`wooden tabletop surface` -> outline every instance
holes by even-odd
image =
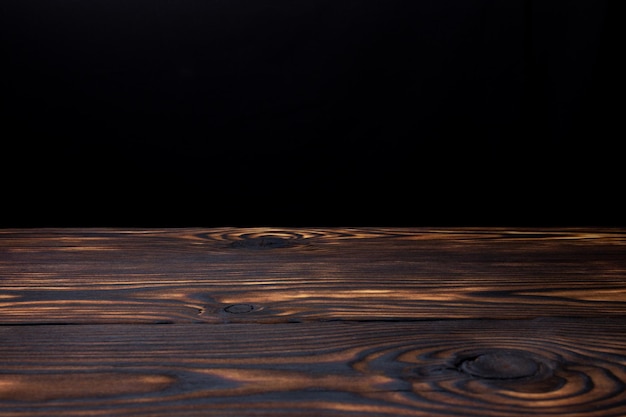
[[[0,417],[25,416],[395,416],[626,416],[626,229],[590,228],[239,228],[177,228],[153,229],[81,228],[0,229]]]

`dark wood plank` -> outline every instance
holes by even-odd
[[[401,323],[338,323],[262,324],[86,325],[0,326],[0,413],[3,417],[48,416],[327,416],[540,416],[616,417],[626,415],[626,322],[621,319],[539,319],[530,321],[500,320],[455,320]]]
[[[523,319],[546,316],[599,317],[626,315],[626,230],[575,228],[568,229],[440,228],[323,228],[101,229],[8,229],[0,231],[0,323],[194,323],[254,322],[263,323],[329,320],[412,320],[454,318],[484,318]]]

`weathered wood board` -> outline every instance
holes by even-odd
[[[112,229],[0,229],[0,416],[205,416],[528,416],[624,416],[626,407],[626,230],[605,228],[515,229],[495,228],[256,228]]]

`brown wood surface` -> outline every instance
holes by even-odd
[[[136,416],[428,416],[432,415],[479,416],[626,416],[626,230],[605,228],[517,229],[491,228],[246,228],[120,229],[0,229],[0,416]]]

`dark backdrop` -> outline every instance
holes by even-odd
[[[623,2],[606,0],[448,0],[430,1],[374,0],[3,0],[0,4],[2,60],[2,226],[409,225],[623,225],[621,142],[623,138]]]

